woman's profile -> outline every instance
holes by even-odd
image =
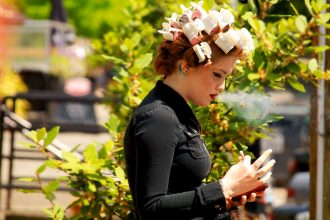
[[[249,201],[255,201],[256,193],[264,189],[271,176],[270,171],[274,164],[274,159],[262,166],[271,153],[271,149],[267,151],[252,164],[250,156],[242,155],[239,162],[231,167],[224,177],[215,182],[207,183],[202,183],[203,179],[208,176],[211,168],[211,162],[209,154],[201,135],[201,127],[188,103],[200,106],[208,106],[224,89],[226,77],[231,73],[236,62],[240,59],[244,59],[254,48],[252,37],[247,29],[237,29],[233,28],[234,16],[227,9],[205,11],[202,7],[202,1],[197,4],[193,2],[189,8],[182,7],[183,13],[179,15],[173,14],[163,25],[163,29],[159,31],[163,36],[164,40],[158,47],[158,53],[154,61],[154,68],[157,73],[163,75],[163,80],[158,81],[155,86],[133,113],[125,134],[124,142],[128,179],[134,203],[136,220],[202,220],[229,219],[229,209]]]

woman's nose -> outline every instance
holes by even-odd
[[[223,83],[217,85],[216,90],[220,92],[219,93],[225,90],[225,81],[221,82]]]

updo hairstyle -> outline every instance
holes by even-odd
[[[210,64],[222,56],[237,56],[239,57],[242,52],[241,48],[235,46],[230,52],[226,54],[215,44],[214,40],[214,35],[210,36],[205,33],[201,36],[203,41],[208,43],[212,51],[212,55],[211,60],[207,59],[200,63],[198,58],[196,54],[193,49],[193,47],[187,38],[183,33],[179,33],[179,36],[173,41],[165,40],[158,46],[157,51],[157,55],[154,61],[154,69],[158,74],[166,76],[172,74],[176,70],[177,62],[182,59],[186,61],[189,67],[196,67],[199,65],[203,65],[205,66]]]

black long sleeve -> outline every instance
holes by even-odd
[[[185,131],[188,127],[181,123],[175,111],[169,106],[157,102],[140,108],[134,115],[126,132],[125,141],[125,147],[128,176],[129,182],[136,208],[137,218],[145,220],[178,219],[183,220],[198,217],[213,219],[220,207],[225,209],[225,200],[220,186],[218,182],[206,184],[201,184],[201,180],[207,176],[210,166],[209,157],[205,147],[201,141],[199,135],[190,135],[190,133]],[[191,143],[198,146],[190,146]],[[188,133],[188,139],[185,133]]]

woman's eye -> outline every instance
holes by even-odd
[[[218,78],[222,78],[221,74],[216,72],[213,72],[214,76]]]

